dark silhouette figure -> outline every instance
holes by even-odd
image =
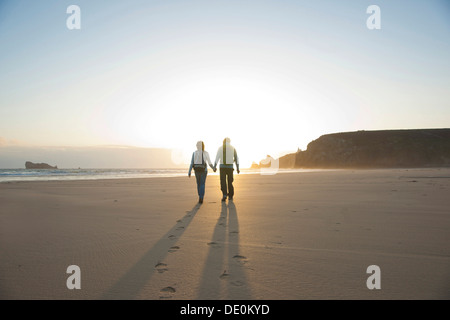
[[[233,173],[234,169],[233,164],[236,163],[237,173],[240,174],[239,165],[239,160],[236,149],[230,144],[230,138],[225,138],[223,141],[223,145],[218,149],[213,169],[215,171],[217,167],[217,164],[220,160],[220,177],[221,189],[223,194],[222,201],[226,200],[228,195],[229,200],[233,200],[234,195],[234,191],[233,180],[234,180]]]

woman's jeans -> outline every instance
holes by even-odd
[[[195,171],[195,175],[196,177],[198,194],[200,198],[203,198],[205,193],[205,186],[207,174],[207,170],[200,172]]]

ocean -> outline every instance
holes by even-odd
[[[30,181],[57,181],[80,180],[118,179],[131,178],[173,177],[183,176],[187,176],[188,168],[179,168],[177,169],[0,169],[0,183],[5,182]],[[280,169],[276,172],[299,172],[318,171],[313,169]],[[241,174],[259,174],[262,172],[258,169],[241,169]],[[217,175],[219,172],[214,173],[210,168],[207,175]],[[194,176],[194,170],[191,175]]]
[[[62,181],[73,180],[87,180],[110,179],[135,178],[166,177],[187,176],[188,168],[184,169],[0,169],[0,182],[27,181],[47,181],[58,180]]]

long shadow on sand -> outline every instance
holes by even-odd
[[[208,243],[209,249],[208,255],[203,269],[201,282],[198,290],[197,299],[252,299],[251,290],[246,278],[246,270],[247,257],[240,254],[239,233],[239,227],[237,211],[234,202],[230,201],[228,204],[222,202],[221,209],[221,213],[217,221],[213,234],[211,242]]]
[[[197,204],[189,211],[187,211],[185,216],[181,219],[156,243],[149,249],[137,263],[133,266],[111,287],[102,295],[101,299],[135,299],[140,292],[152,276],[157,271],[156,267],[167,255],[170,252],[178,249],[178,247],[174,246],[175,240],[178,240],[187,228],[202,205]]]

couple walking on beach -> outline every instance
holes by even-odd
[[[235,161],[238,175],[240,173],[238,156],[235,148],[230,143],[230,138],[225,138],[223,141],[223,145],[218,149],[214,165],[212,165],[208,152],[205,149],[204,141],[197,141],[197,150],[193,153],[189,170],[188,175],[190,178],[192,169],[194,169],[197,183],[197,188],[199,199],[199,203],[203,203],[207,173],[207,165],[208,163],[215,173],[217,169],[217,164],[220,160],[220,180],[221,190],[223,194],[222,201],[226,201],[226,199],[233,200],[234,193],[233,180],[233,173],[234,169],[233,164]]]

